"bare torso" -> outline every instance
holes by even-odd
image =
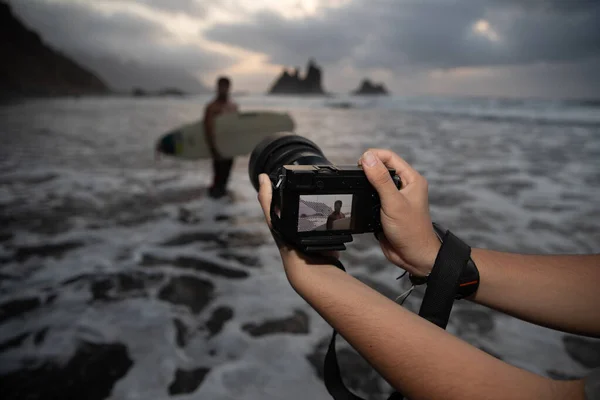
[[[238,109],[238,105],[231,101],[222,102],[215,100],[207,105],[207,111],[213,118],[221,114],[225,113],[236,112]]]
[[[345,214],[341,212],[332,212],[334,213],[330,214],[327,220],[326,224],[326,228],[329,230],[333,228],[333,222],[337,220],[345,218]]]
[[[238,110],[237,104],[231,101],[220,101],[217,99],[207,105],[205,109],[204,124],[206,140],[214,159],[220,159],[221,157],[216,146],[216,141],[214,129],[214,121],[217,116],[221,114],[235,112]]]

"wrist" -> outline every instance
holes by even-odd
[[[281,249],[280,251],[286,276],[292,287],[298,292],[308,282],[314,282],[318,275],[321,279],[323,274],[343,272],[337,266],[327,263],[326,261],[316,262],[318,260],[313,260],[314,262],[306,259],[294,249]]]
[[[282,249],[281,254],[284,271],[289,282],[294,286],[294,284],[297,280],[299,276],[300,278],[302,274],[301,268],[302,270],[303,265],[301,265],[300,260],[296,260],[294,256],[292,260],[290,256],[283,253],[286,252],[290,252]]]
[[[456,299],[469,298],[474,296],[479,286],[480,278],[479,272],[477,267],[471,256],[471,248],[455,236],[449,231],[434,223],[437,244],[423,247],[430,250],[424,251],[419,265],[413,265],[410,274],[410,279],[414,286],[429,283],[433,270],[437,268],[437,275],[439,275],[439,270],[448,268],[447,265],[457,261],[452,258],[457,248],[468,249],[468,256],[463,265],[459,265],[460,271],[458,279],[458,283]],[[444,237],[450,238],[452,242],[452,251],[443,250],[444,246],[448,247],[444,242]]]
[[[479,286],[480,277],[478,269],[471,256],[471,248],[465,243],[443,227],[434,223],[434,227],[436,234],[439,239],[440,245],[439,250],[434,263],[434,270],[439,263],[438,268],[450,268],[450,265],[457,262],[462,257],[458,257],[457,254],[462,252],[468,254],[465,261],[459,262],[460,273],[459,273],[456,299],[460,299],[473,296],[476,293]],[[451,250],[449,250],[446,242],[448,239],[451,243],[450,246]]]
[[[286,247],[279,247],[285,274],[292,287],[296,288],[296,285],[300,283],[306,276],[310,274],[310,270],[313,265],[309,265],[303,257],[294,249]]]
[[[426,245],[422,247],[423,251],[421,256],[419,258],[419,262],[414,266],[417,272],[412,275],[423,277],[429,275],[435,263],[436,258],[439,251],[441,247],[441,243],[439,239],[435,236],[430,239]]]

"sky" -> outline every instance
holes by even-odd
[[[27,25],[41,33],[47,42],[75,58],[98,57],[136,63],[152,68],[189,73],[211,88],[216,77],[225,74],[232,78],[235,91],[265,92],[284,67],[304,67],[310,57],[324,68],[324,87],[328,92],[344,93],[355,89],[363,78],[381,81],[395,94],[418,95],[424,94],[564,98],[600,98],[600,0],[10,0],[10,4]]]

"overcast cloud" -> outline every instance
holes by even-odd
[[[532,1],[523,0],[524,5],[514,1],[488,0],[434,1],[356,0],[339,9],[329,9],[319,16],[290,21],[274,13],[262,12],[243,24],[218,25],[205,33],[207,38],[265,53],[276,63],[296,63],[310,55],[325,63],[339,61],[348,57],[359,67],[388,68],[392,69],[402,67],[449,68],[479,66],[517,65],[538,62],[573,61],[600,55],[600,1],[574,0]],[[481,32],[473,29],[479,21],[487,21],[480,24]]]
[[[11,3],[19,15],[31,26],[42,35],[46,41],[71,54],[83,54],[104,57],[118,57],[124,60],[131,60],[154,66],[182,67],[191,70],[212,70],[222,68],[232,64],[233,60],[222,54],[209,51],[194,43],[180,43],[174,40],[173,35],[164,24],[150,19],[131,11],[123,11],[103,12],[93,7],[92,3],[74,2],[57,2],[38,0],[19,0]],[[201,11],[193,0],[179,1],[159,0],[115,0],[114,2],[143,4],[152,5],[155,10],[172,13],[186,13],[190,10]]]
[[[124,0],[133,3],[140,3],[145,4],[153,8],[171,13],[190,15],[200,17],[205,17],[207,10],[210,6],[212,0],[206,0],[201,2],[196,0]]]
[[[253,0],[253,12],[243,0],[111,0],[112,5],[137,3],[158,15],[182,16],[198,23],[198,42],[178,41],[173,35],[171,22],[158,21],[127,7],[109,14],[101,11],[90,2],[39,0],[12,0],[13,7],[24,19],[54,45],[71,53],[90,53],[131,59],[156,66],[167,66],[213,74],[243,62],[248,56],[242,50],[264,55],[266,62],[274,65],[301,66],[312,56],[325,67],[326,86],[335,90],[350,90],[362,76],[383,77],[391,87],[418,91],[419,87],[434,91],[437,83],[439,90],[466,94],[479,91],[506,94],[509,86],[513,95],[583,96],[600,95],[600,84],[594,70],[600,67],[600,0],[350,0],[340,6],[329,6],[340,2],[323,1],[318,13],[301,18],[290,18],[276,11],[276,7],[256,7],[268,0]],[[265,71],[256,69],[257,80],[266,90]],[[210,19],[219,10],[232,18]],[[475,71],[469,79],[470,74],[452,75],[452,71],[465,70]],[[244,71],[245,82],[252,82],[252,71]],[[447,71],[443,82],[439,81],[439,71]],[[551,80],[562,78],[559,86]],[[206,44],[212,44],[216,50],[209,50]],[[335,67],[339,73],[329,73]],[[474,89],[469,92],[464,85]]]

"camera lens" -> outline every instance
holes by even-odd
[[[326,159],[321,150],[315,143],[301,136],[288,133],[279,133],[266,138],[256,146],[251,155],[249,162],[249,177],[255,189],[259,188],[258,176],[262,173],[270,174],[276,171],[284,165],[332,165],[332,163]]]

